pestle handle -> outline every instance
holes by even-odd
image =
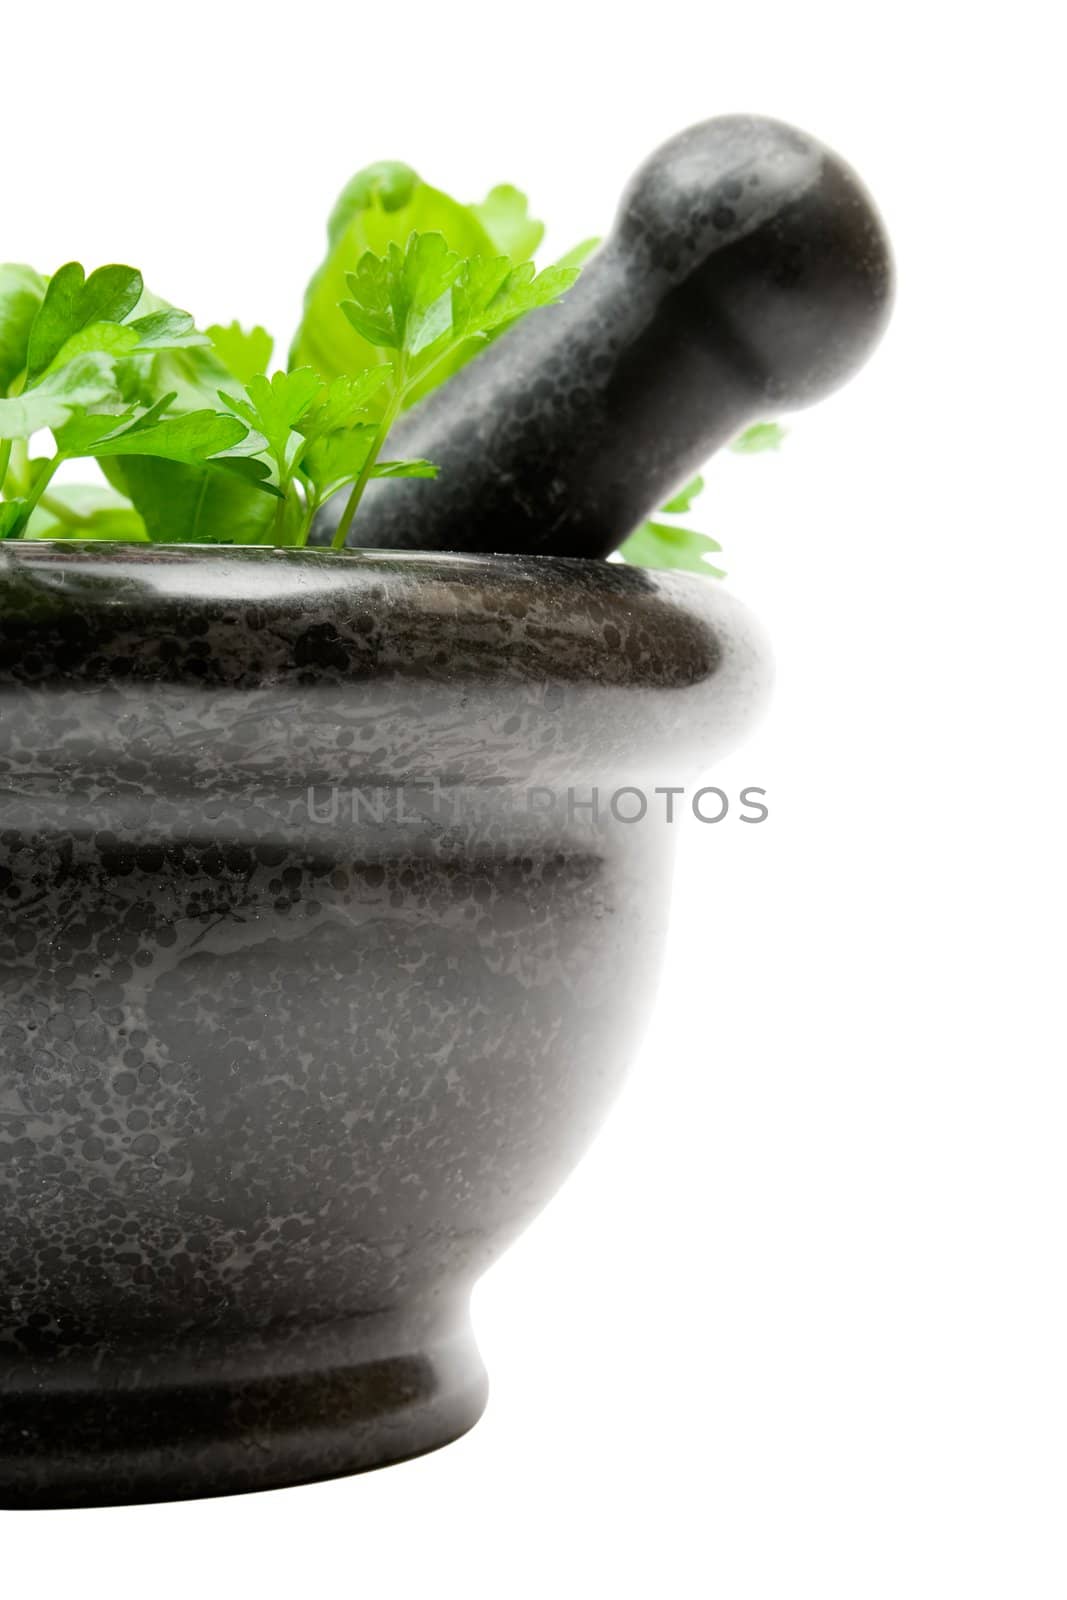
[[[624,194],[613,231],[560,304],[531,313],[408,414],[390,436],[389,455],[428,458],[441,468],[437,480],[383,480],[371,486],[347,542],[364,547],[605,557],[716,450],[752,421],[804,406],[831,392],[861,366],[885,327],[891,299],[891,262],[886,234],[869,195],[846,163],[815,140],[783,123],[752,116],[727,116],[698,124],[665,143],[640,169]],[[342,508],[336,501],[325,507],[317,535],[329,537]]]

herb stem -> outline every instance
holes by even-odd
[[[309,478],[300,473],[298,474],[303,492],[303,520],[302,525],[294,542],[297,547],[303,548],[307,546],[314,520],[321,503],[321,498],[316,492]]]
[[[288,481],[283,481],[281,485],[282,497],[276,501],[269,543],[276,545],[284,543],[284,530],[286,514],[289,500],[290,486]]]
[[[20,524],[20,535],[27,525],[30,517],[45,493],[56,471],[66,458],[62,452],[58,452],[53,458],[44,465],[26,497]]]
[[[418,374],[418,381],[420,385],[431,375],[447,360],[455,357],[467,345],[472,342],[472,336],[465,336],[457,340],[448,341],[445,346]],[[479,342],[487,345],[490,341],[485,339]]]
[[[12,440],[0,440],[0,499],[2,499],[10,462],[12,446]]]
[[[353,486],[332,542],[332,550],[343,551],[357,509],[377,460],[400,411],[406,389],[405,374],[402,366],[398,365],[395,390],[384,412],[372,447]]]
[[[26,440],[17,440],[13,442],[8,441],[10,449],[10,459],[6,474],[6,491],[12,499],[23,496],[29,480],[29,446]]]

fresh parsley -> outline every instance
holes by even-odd
[[[659,516],[640,525],[621,546],[619,554],[628,563],[639,566],[686,571],[717,578],[724,578],[726,573],[706,558],[722,551],[722,546],[709,535],[689,529],[673,520],[676,516],[688,513],[694,501],[704,490],[704,479],[698,475],[662,506]],[[731,449],[736,453],[750,455],[777,449],[786,435],[784,429],[776,423],[758,423],[748,428],[734,440]],[[660,519],[664,516],[672,518],[668,523]]]
[[[639,566],[689,571],[722,579],[726,573],[706,561],[706,556],[721,551],[721,545],[709,536],[686,528],[673,522],[657,520],[648,520],[639,526],[621,547],[620,554],[626,562]],[[687,513],[704,488],[704,481],[699,475],[661,507],[660,517]]]
[[[372,478],[436,475],[432,462],[388,458],[388,436],[398,416],[531,310],[554,304],[568,291],[596,240],[585,241],[562,260],[538,272],[532,260],[544,233],[519,189],[499,185],[478,205],[466,206],[426,184],[401,162],[368,166],[346,185],[328,222],[328,255],[310,281],[287,369],[270,371],[275,342],[263,327],[215,324],[200,332],[189,314],[150,294],[136,268],[113,263],[89,272],[72,260],[46,278],[25,264],[0,265],[0,539],[56,538],[303,546],[323,501],[341,492],[346,498],[333,546],[341,549]],[[720,548],[712,538],[658,518],[641,526],[622,547],[625,560],[720,575],[704,558]],[[83,459],[97,462],[105,482],[71,485],[59,469]],[[748,451],[776,447],[781,431],[766,423],[744,434],[736,447]],[[664,518],[686,512],[702,483],[697,479],[663,508]]]

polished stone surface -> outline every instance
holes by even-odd
[[[466,1317],[471,1284],[556,1190],[596,1130],[635,1048],[652,994],[667,905],[673,830],[660,821],[628,826],[565,804],[597,786],[684,784],[743,732],[766,695],[767,654],[746,612],[713,584],[600,564],[468,557],[23,544],[0,548],[0,1503],[21,1506],[123,1502],[270,1487],[384,1464],[444,1444],[477,1420],[486,1382]]]
[[[725,116],[697,125],[668,141],[638,172],[622,200],[615,228],[561,304],[531,313],[402,420],[390,437],[389,455],[430,459],[441,468],[438,480],[387,480],[370,486],[348,541],[366,547],[535,553],[572,557],[605,556],[744,425],[810,404],[838,387],[866,360],[888,319],[893,280],[887,239],[872,200],[847,164],[812,137],[777,121],[753,116]],[[341,514],[340,499],[323,509],[319,534],[327,539]]]

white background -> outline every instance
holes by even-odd
[[[50,269],[66,258],[136,261],[152,286],[207,320],[261,319],[287,339],[335,191],[367,160],[397,156],[465,198],[505,180],[528,188],[557,248],[607,226],[623,181],[653,145],[689,122],[727,110],[760,110],[804,125],[848,156],[878,196],[896,243],[901,287],[891,335],[863,377],[817,412],[797,418],[779,456],[716,463],[701,520],[725,545],[730,585],[767,623],[780,673],[772,714],[714,781],[769,789],[768,824],[687,829],[662,1000],[628,1090],[596,1149],[553,1206],[478,1290],[475,1315],[494,1395],[479,1429],[446,1452],[382,1473],[297,1491],[181,1506],[4,1518],[0,1559],[11,1596],[244,1595],[711,1596],[737,1600],[1061,1597],[1067,1592],[1067,1347],[1062,895],[1064,155],[1059,52],[1039,5],[680,4],[435,4],[140,5],[21,8],[2,24],[3,255]]]

